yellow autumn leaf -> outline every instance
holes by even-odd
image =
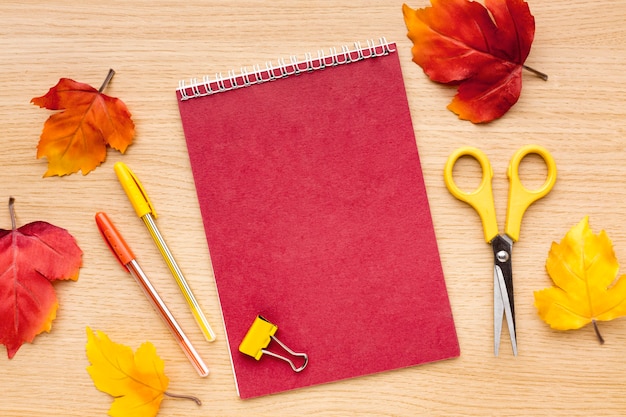
[[[626,278],[622,275],[618,277],[619,265],[612,247],[612,242],[604,230],[596,235],[590,228],[586,216],[580,223],[570,229],[560,243],[553,242],[546,263],[546,268],[555,286],[535,292],[535,304],[541,318],[553,328],[559,330],[578,329],[593,322],[595,327],[597,321],[608,321],[626,315]],[[598,337],[602,340],[598,332]]]
[[[87,328],[87,343],[86,348],[87,356],[91,364],[87,369],[96,386],[99,390],[109,394],[115,398],[108,414],[113,417],[152,417],[157,415],[163,398],[169,383],[169,379],[164,373],[164,364],[162,360],[157,354],[154,345],[149,342],[143,343],[134,354],[131,348],[111,341],[105,333],[97,331],[95,335],[91,329]]]

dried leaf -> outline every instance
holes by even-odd
[[[149,342],[143,343],[134,354],[131,348],[111,341],[105,333],[97,331],[95,335],[91,329],[87,327],[87,339],[86,352],[91,365],[87,369],[96,386],[99,390],[109,394],[115,398],[108,413],[112,417],[133,417],[137,416],[150,417],[157,415],[162,401],[169,383],[169,379],[164,373],[164,364],[162,360],[157,354],[154,345]]]
[[[123,153],[132,142],[134,135],[134,124],[126,105],[120,100],[101,93],[113,74],[112,70],[99,91],[87,84],[63,78],[43,96],[32,98],[31,103],[52,110],[63,110],[49,117],[45,123],[37,150],[37,158],[46,157],[48,161],[48,169],[44,176],[65,175],[81,171],[85,175],[101,164],[106,159],[107,144]]]
[[[579,224],[570,229],[560,243],[553,242],[546,264],[546,268],[555,286],[535,292],[535,304],[542,319],[554,329],[563,330],[578,329],[592,322],[607,321],[626,315],[626,279],[623,275],[618,277],[619,264],[615,256],[611,241],[603,230],[597,236],[589,227],[587,216]]]
[[[75,240],[66,230],[38,220],[16,229],[12,198],[9,204],[13,223],[11,231],[0,229],[0,344],[6,345],[8,357],[12,358],[24,342],[33,342],[34,337],[44,331],[50,331],[52,323],[56,316],[58,301],[52,284],[53,280],[77,280],[82,257],[82,253]]]
[[[527,58],[534,38],[535,22],[527,3],[522,0],[485,0],[485,7],[475,1],[463,0],[431,0],[432,7],[414,10],[405,4],[403,8],[404,19],[408,30],[408,36],[414,44],[412,49],[413,61],[422,67],[431,80],[442,83],[459,85],[458,92],[448,107],[461,118],[476,123],[489,122],[504,115],[517,101],[521,93],[523,65]]]

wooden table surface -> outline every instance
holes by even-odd
[[[617,258],[626,263],[626,2],[619,0],[530,0],[530,8],[536,19],[536,35],[527,64],[550,75],[547,83],[525,72],[521,100],[501,119],[484,126],[458,120],[446,107],[455,90],[431,82],[412,61],[400,3],[387,0],[341,1],[146,1],[3,1],[0,5],[0,201],[13,196],[19,225],[41,219],[71,231],[85,254],[78,281],[55,284],[60,306],[51,331],[23,346],[11,361],[0,346],[0,416],[105,416],[113,399],[95,388],[86,370],[86,326],[104,331],[115,341],[137,348],[144,340],[153,342],[164,361],[172,392],[197,395],[204,403],[201,407],[185,400],[165,399],[159,416],[336,416],[495,415],[527,416],[622,415],[626,413],[626,318],[599,324],[607,343],[599,345],[591,326],[573,332],[552,331],[536,314],[533,292],[552,285],[544,267],[550,245],[587,215],[595,233],[604,228],[612,240]],[[353,43],[382,36],[397,42],[447,284],[461,347],[460,358],[244,401],[237,397],[206,243],[175,96],[177,81]],[[497,359],[492,353],[492,255],[474,211],[448,194],[441,172],[448,154],[461,145],[479,146],[491,157],[499,223],[503,225],[507,190],[506,167],[514,150],[527,143],[538,143],[552,151],[558,166],[558,180],[553,192],[526,212],[514,262],[519,357],[513,357],[506,339]],[[29,103],[64,76],[99,87],[110,67],[117,72],[105,93],[122,99],[129,107],[137,128],[135,141],[124,155],[110,149],[105,163],[88,175],[42,178],[48,162],[36,158],[36,148],[44,121],[52,113]],[[208,379],[199,379],[137,286],[110,255],[96,229],[93,216],[100,209],[108,212],[133,246],[156,285],[212,369]],[[205,343],[163,261],[118,184],[112,167],[116,161],[124,161],[140,175],[159,213],[159,225],[217,333],[218,341]],[[530,157],[521,167],[529,186],[542,183],[545,167]],[[458,181],[477,185],[477,168],[467,163],[468,176]],[[11,228],[8,209],[0,209],[0,228]],[[416,0],[410,7],[426,7],[428,0]]]

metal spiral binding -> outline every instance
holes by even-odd
[[[355,42],[352,48],[346,45],[342,46],[340,51],[335,48],[330,48],[328,55],[322,50],[318,50],[316,56],[310,53],[305,54],[304,60],[300,60],[295,56],[290,56],[288,62],[284,58],[278,60],[278,66],[270,62],[266,62],[263,69],[259,64],[253,66],[251,72],[243,66],[238,73],[230,69],[225,77],[220,73],[216,73],[214,77],[204,76],[200,82],[197,78],[193,78],[187,82],[181,79],[177,91],[180,95],[180,100],[183,101],[194,98],[206,96],[292,76],[354,62],[385,55],[395,51],[395,44],[387,42],[383,36],[378,41],[368,40],[365,47],[359,42]]]

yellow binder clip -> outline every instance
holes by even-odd
[[[240,352],[254,358],[259,361],[263,353],[285,361],[289,363],[292,369],[296,372],[300,372],[308,365],[308,355],[304,353],[297,353],[290,349],[276,338],[274,335],[279,328],[260,315],[257,316],[241,343],[239,347]],[[303,362],[299,367],[289,358],[265,349],[272,340],[276,341],[287,353],[294,357],[302,358]]]

